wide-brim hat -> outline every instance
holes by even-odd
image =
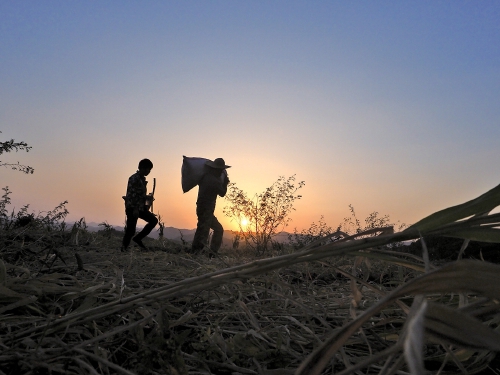
[[[209,160],[207,160],[205,164],[210,167],[218,169],[226,169],[232,167],[227,165],[226,166],[224,159],[222,158],[217,158],[213,161]]]

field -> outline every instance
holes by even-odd
[[[500,199],[498,187],[476,199],[432,215],[402,232],[393,233],[390,228],[377,228],[351,236],[322,238],[295,252],[286,247],[257,258],[248,250],[223,248],[216,258],[186,253],[183,245],[164,240],[147,239],[148,252],[134,248],[125,253],[120,252],[121,233],[108,228],[96,234],[76,226],[69,228],[30,224],[13,226],[0,230],[0,374],[262,374],[266,375],[297,374],[386,374],[425,373],[448,374],[499,373],[496,354],[500,349],[498,326],[500,318],[500,266],[486,261],[461,259],[448,262],[429,261],[424,238],[421,254],[415,255],[395,246],[402,241],[419,240],[422,232],[430,235],[464,238],[464,245],[455,251],[458,259],[471,239],[498,243],[499,214],[477,215],[485,212],[485,205],[496,207]]]

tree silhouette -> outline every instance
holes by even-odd
[[[16,151],[23,150],[29,152],[32,147],[26,143],[21,141],[22,142],[17,142],[13,139],[9,140],[11,141],[0,142],[0,154],[7,153],[12,151]],[[19,162],[15,163],[10,163],[0,160],[0,166],[9,167],[14,170],[17,170],[27,174],[33,174],[34,168],[29,166],[20,164]]]

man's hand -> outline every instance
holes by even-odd
[[[151,207],[152,206],[152,202],[155,200],[152,194],[152,193],[146,195],[145,204],[147,207]]]

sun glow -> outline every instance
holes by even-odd
[[[249,223],[249,222],[247,218],[243,216],[240,221],[242,227],[245,228]]]

